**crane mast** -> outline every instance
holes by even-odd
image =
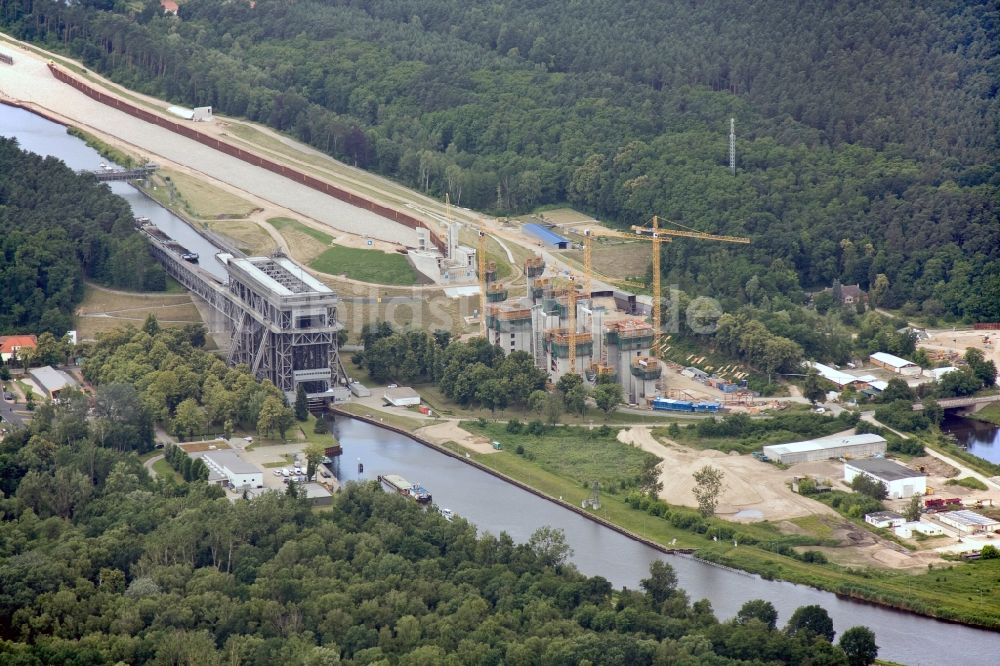
[[[691,238],[695,239],[746,244],[751,243],[751,238],[711,234],[700,232],[669,229],[663,229],[659,227],[659,217],[654,215],[650,227],[632,226],[633,238],[651,241],[653,253],[652,259],[653,283],[652,321],[654,332],[653,356],[659,355],[662,346],[661,259],[661,244],[665,242],[672,242],[672,237]]]

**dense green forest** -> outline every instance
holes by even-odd
[[[251,380],[245,368],[230,369],[198,346],[197,330],[158,330],[152,319],[143,331],[123,330],[101,338],[84,369],[97,386],[93,404],[81,394],[66,393],[59,405],[41,405],[30,426],[7,435],[0,444],[0,663],[25,666],[48,664],[305,664],[622,664],[868,664],[875,657],[874,637],[863,627],[846,631],[835,646],[830,616],[819,606],[802,607],[778,629],[775,609],[768,601],[749,601],[732,621],[718,622],[708,601],[689,601],[668,564],[655,562],[639,590],[614,590],[607,579],[580,575],[567,560],[571,553],[560,531],[544,527],[521,545],[506,535],[480,535],[464,520],[451,521],[373,485],[348,484],[328,510],[314,510],[295,490],[230,501],[220,488],[198,481],[179,483],[171,477],[150,478],[136,454],[152,446],[152,419],[170,421],[168,405],[198,398],[208,411],[224,403],[238,419],[247,405],[267,403],[274,388]]]
[[[124,84],[188,104],[211,104],[221,111],[266,123],[344,159],[458,203],[503,214],[563,200],[621,225],[645,221],[654,213],[696,229],[753,236],[750,248],[679,242],[665,247],[667,276],[689,292],[723,296],[728,309],[765,296],[778,308],[836,280],[869,288],[883,274],[878,304],[936,316],[1000,320],[1000,237],[997,158],[1000,23],[994,2],[874,2],[655,3],[611,0],[495,3],[482,0],[258,1],[254,3],[193,0],[182,5],[179,17],[162,16],[154,0],[144,6],[109,0],[8,0],[2,3],[0,23],[14,35],[68,51]],[[739,172],[734,178],[727,170],[728,118],[737,118]]]
[[[127,203],[91,177],[78,175],[57,158],[45,158],[20,150],[15,140],[0,137],[0,307],[0,333],[35,333],[47,331],[60,336],[73,327],[73,312],[83,295],[83,281],[89,279],[112,286],[130,289],[162,290],[165,286],[165,272],[150,259],[146,243],[134,230],[131,211]]]

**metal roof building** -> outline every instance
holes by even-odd
[[[29,374],[34,382],[44,391],[47,397],[54,400],[57,399],[62,390],[78,386],[76,381],[66,374],[49,366],[30,369]]]
[[[900,374],[914,376],[919,376],[922,371],[918,365],[912,362],[890,354],[882,352],[874,352],[869,358],[873,364],[895,373]]]
[[[959,510],[955,511],[936,514],[935,518],[945,524],[966,533],[985,532],[997,530],[1000,526],[1000,521],[996,520],[968,510]]]
[[[883,459],[872,459],[868,460],[852,460],[844,463],[844,480],[849,483],[860,474],[885,484],[889,498],[894,499],[908,498],[916,494],[922,495],[926,493],[926,478],[924,474],[892,461]]]
[[[568,249],[570,242],[569,240],[541,225],[534,223],[523,224],[522,230],[527,233],[536,237],[543,241],[545,244],[550,245],[558,249]]]
[[[846,436],[842,435],[784,444],[764,446],[763,453],[768,457],[784,464],[790,464],[836,458],[864,458],[885,454],[887,441],[879,435],[865,433]]]

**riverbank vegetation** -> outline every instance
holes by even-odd
[[[131,290],[163,291],[167,285],[163,268],[151,260],[146,242],[134,229],[133,218],[128,204],[90,176],[77,174],[62,162],[20,150],[15,140],[0,137],[0,258],[0,333],[29,333],[52,332],[60,337],[73,327],[73,312],[84,296],[84,280],[91,280],[107,286]]]
[[[887,19],[875,1],[835,9],[805,4],[774,22],[775,7],[748,5],[734,12],[718,3],[670,5],[602,0],[567,13],[563,3],[495,5],[479,0],[456,7],[433,0],[399,3],[258,2],[255,6],[197,0],[183,4],[178,19],[145,7],[27,0],[10,3],[0,20],[13,35],[80,55],[87,66],[148,93],[262,122],[365,169],[373,169],[460,205],[505,214],[562,201],[621,225],[646,222],[654,212],[696,229],[754,237],[753,246],[734,248],[719,244],[675,243],[665,246],[665,276],[688,292],[724,297],[727,307],[750,303],[775,313],[803,300],[805,291],[840,283],[862,285],[880,307],[910,306],[936,317],[990,320],[1000,317],[1000,241],[995,224],[997,176],[991,127],[998,103],[986,85],[995,33],[987,6],[950,1],[934,7],[904,6]],[[736,117],[738,168],[735,177],[727,170],[725,142],[730,117]]]
[[[790,442],[799,439],[809,439],[827,436],[855,427],[859,421],[858,413],[844,411],[835,417],[806,412],[779,413],[765,419],[755,419],[746,414],[731,414],[720,419],[712,418],[681,426],[676,424],[665,428],[653,429],[654,436],[668,438],[689,446],[705,449],[715,449],[727,452],[735,451],[746,454],[759,449],[765,445]]]
[[[87,146],[98,152],[100,156],[121,167],[130,168],[134,167],[138,165],[138,160],[130,154],[118,148],[113,146],[91,134],[75,126],[67,126],[67,133],[84,141]]]
[[[1000,587],[994,584],[1000,573],[1000,561],[990,560],[929,568],[925,573],[880,568],[840,566],[815,555],[805,556],[806,552],[835,546],[825,531],[813,530],[814,534],[786,534],[771,522],[739,524],[716,518],[701,518],[695,509],[671,505],[635,494],[623,496],[601,493],[601,509],[593,513],[598,517],[663,547],[693,548],[699,558],[758,574],[768,579],[785,580],[926,615],[992,628],[1000,628]],[[591,491],[572,479],[542,468],[539,464],[508,450],[498,454],[470,454],[478,463],[525,483],[553,499],[560,498],[572,507],[591,497]]]

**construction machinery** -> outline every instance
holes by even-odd
[[[690,230],[663,229],[659,227],[659,217],[654,215],[650,227],[635,226],[631,227],[634,233],[631,237],[652,242],[653,301],[652,306],[652,320],[655,338],[653,349],[653,354],[658,354],[662,345],[661,278],[661,243],[672,242],[672,237],[678,237],[736,243],[750,244],[751,239],[744,237],[718,235]]]

